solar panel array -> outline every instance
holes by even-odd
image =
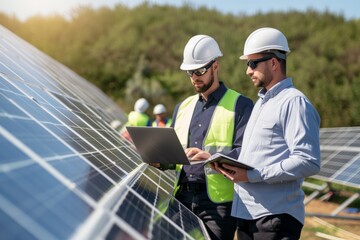
[[[342,128],[324,128],[320,129],[321,159],[321,170],[319,174],[314,177],[319,179],[353,187],[360,188],[360,127],[344,127]]]
[[[0,208],[0,239],[162,239],[206,239],[207,233],[203,224],[198,218],[172,197],[174,172],[162,172],[143,163],[133,147],[121,139],[109,123],[116,119],[124,123],[126,119],[125,114],[100,90],[61,64],[52,59],[4,28],[0,25]]]

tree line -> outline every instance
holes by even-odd
[[[154,5],[145,3],[134,8],[130,8],[120,4],[112,8],[105,7],[96,9],[89,7],[80,7],[74,10],[70,19],[60,16],[34,16],[24,21],[20,21],[15,17],[0,13],[0,23],[39,49],[67,66],[97,86],[107,94],[126,112],[132,110],[133,104],[139,97],[146,97],[153,106],[159,103],[165,103],[170,113],[177,103],[194,92],[189,79],[185,73],[179,69],[182,59],[183,49],[189,38],[197,34],[208,34],[217,40],[224,55],[220,60],[219,78],[232,88],[256,101],[258,91],[246,75],[246,63],[239,60],[247,36],[257,28],[269,26],[280,29],[287,37],[291,51],[287,63],[288,76],[293,78],[294,85],[308,96],[317,109],[321,117],[321,127],[360,126],[360,20],[347,20],[341,15],[337,15],[327,12],[318,12],[310,9],[303,13],[299,11],[259,13],[249,16],[241,14],[225,14],[213,9],[201,8],[192,8],[189,4],[179,7]]]

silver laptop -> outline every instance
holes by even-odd
[[[143,161],[147,163],[179,164],[189,165],[190,164],[199,163],[199,161],[195,161],[191,163],[186,155],[182,146],[173,128],[149,127],[135,127],[127,126],[126,128],[131,136],[132,140],[140,155]]]

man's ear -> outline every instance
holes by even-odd
[[[214,69],[214,70],[218,70],[219,66],[218,61],[215,61],[212,66]]]
[[[275,68],[279,68],[280,70],[281,66],[280,61],[278,59],[274,58],[271,59],[272,68],[275,70]]]

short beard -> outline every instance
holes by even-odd
[[[262,88],[265,87],[265,83],[261,80],[258,80],[258,84],[256,84],[256,87]]]
[[[272,79],[271,73],[268,68],[265,68],[264,71],[264,79],[260,80],[261,79],[258,79],[258,83],[256,87],[266,88],[268,86]]]
[[[207,91],[209,89],[210,89],[214,82],[214,77],[212,69],[211,71],[210,82],[208,84],[204,84],[204,86],[199,88],[197,88],[195,86],[195,91],[198,93],[203,93]]]

